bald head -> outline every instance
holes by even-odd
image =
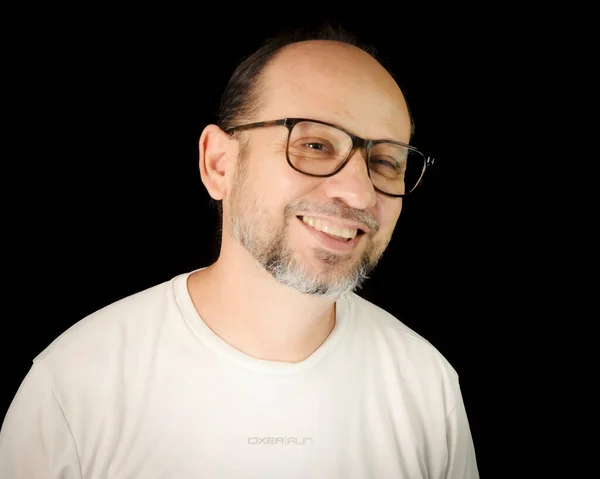
[[[284,110],[286,101],[307,102],[311,97],[314,104],[324,97],[330,101],[329,106],[322,105],[311,111],[317,119],[332,118],[344,111],[356,117],[370,113],[366,119],[387,125],[388,130],[393,128],[393,138],[408,142],[413,130],[413,123],[401,90],[387,70],[377,61],[375,51],[371,46],[359,44],[354,36],[341,28],[326,25],[310,32],[301,30],[270,39],[251,55],[239,64],[230,79],[223,94],[219,115],[219,125],[225,130],[238,125],[266,119],[267,110],[272,111],[273,100]],[[384,109],[387,114],[387,120],[374,118],[374,109]],[[286,109],[300,111],[299,107],[290,103]],[[288,95],[284,95],[283,88],[287,87]]]
[[[327,40],[310,40],[291,44],[281,48],[264,69],[260,77],[257,116],[256,120],[266,120],[288,117],[301,117],[321,120],[341,125],[358,135],[373,139],[390,139],[408,142],[412,131],[410,115],[403,93],[389,72],[371,55],[358,47],[343,42]]]

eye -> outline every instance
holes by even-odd
[[[381,168],[393,170],[393,171],[397,172],[401,171],[401,169],[397,162],[383,158],[372,158],[370,161],[371,165],[377,168]]]
[[[370,168],[373,173],[379,175],[384,178],[390,180],[398,180],[404,176],[405,168],[405,163],[403,162],[399,164],[393,159],[386,157],[375,157],[370,159]]]
[[[302,156],[307,156],[313,158],[323,158],[332,156],[336,156],[336,150],[332,142],[325,138],[315,137],[306,137],[298,139],[289,145],[289,149],[290,153]]]
[[[322,151],[323,151],[327,148],[326,147],[324,144],[315,142],[312,142],[308,143],[304,143],[304,146],[308,147],[308,148],[317,150]]]

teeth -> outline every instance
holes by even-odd
[[[328,223],[322,220],[313,218],[306,216],[302,217],[303,222],[307,224],[313,228],[317,230],[336,237],[347,239],[351,239],[355,237],[357,233],[358,229],[339,228]]]

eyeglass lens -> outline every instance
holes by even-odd
[[[324,176],[330,174],[340,166],[351,152],[353,144],[351,137],[345,132],[334,127],[312,122],[298,122],[290,133],[288,144],[288,158],[292,165],[299,170],[311,175]],[[403,194],[412,191],[417,185],[423,173],[425,164],[425,158],[420,152],[395,143],[378,143],[373,145],[370,151],[368,164],[372,181],[375,187],[386,193],[393,194]]]

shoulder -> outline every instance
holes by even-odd
[[[158,323],[167,319],[169,311],[176,307],[174,289],[178,276],[166,281],[125,297],[106,306],[81,319],[56,338],[34,359],[34,363],[41,362],[61,368],[73,361],[83,362],[102,356],[113,355],[122,348],[129,347],[134,343],[139,343],[157,330]]]
[[[434,375],[444,382],[450,384],[458,381],[458,374],[446,357],[427,339],[405,324],[394,315],[368,300],[352,292],[348,299],[349,307],[352,311],[358,335],[362,340],[372,342],[374,354],[387,357],[399,364],[409,365],[421,374]]]

